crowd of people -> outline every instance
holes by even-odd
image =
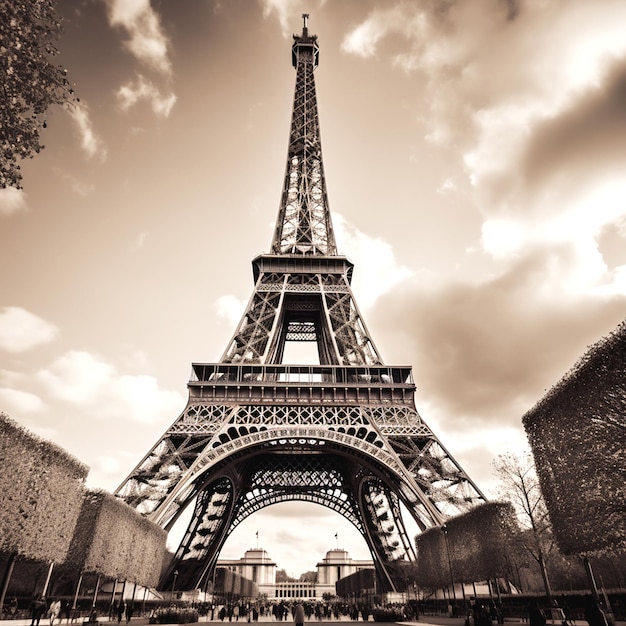
[[[71,611],[69,602],[61,600],[57,598],[51,598],[49,605],[43,595],[35,595],[31,603],[30,610],[31,626],[39,626],[41,619],[48,616],[50,626],[53,626],[58,621],[59,625],[65,616],[69,624]],[[17,601],[15,598],[15,606],[17,609]]]
[[[284,600],[260,602],[238,601],[221,604],[199,605],[195,608],[210,621],[246,622],[271,621],[289,621],[299,626],[306,621],[313,621],[350,619],[354,621],[367,621],[371,614],[379,610],[388,610],[408,621],[419,620],[419,612],[415,601],[404,605],[374,606],[365,603],[347,602],[293,601]],[[48,603],[43,595],[34,595],[29,607],[30,626],[39,626],[42,619],[48,618],[50,626],[61,625],[64,619],[69,624],[73,619],[71,605],[67,599],[51,598]],[[527,604],[522,620],[530,626],[545,626],[549,623],[556,623],[560,626],[575,626],[575,621],[566,603],[543,609],[535,599]],[[464,626],[502,626],[504,622],[504,613],[501,606],[492,599],[471,598],[467,607]],[[611,626],[606,613],[594,598],[589,597],[584,608],[584,619],[590,626]],[[117,600],[109,608],[108,620],[129,623],[134,613],[134,602]],[[17,618],[18,602],[14,596],[5,604],[6,614]],[[96,621],[97,617],[89,615],[88,621]],[[583,614],[577,610],[576,614],[580,618]]]

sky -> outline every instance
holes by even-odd
[[[253,288],[250,259],[269,250],[280,199],[295,81],[291,60],[291,34],[301,32],[304,11],[321,49],[316,81],[326,179],[339,251],[356,263],[352,290],[385,364],[413,366],[419,414],[483,491],[495,494],[492,461],[500,454],[527,449],[521,417],[569,370],[588,347],[613,330],[626,315],[626,2],[618,0],[59,0],[65,31],[57,47],[80,101],[72,110],[50,109],[41,153],[22,165],[24,190],[0,189],[0,409],[30,430],[57,443],[90,467],[88,486],[114,490],[184,409],[192,362],[217,362],[226,347]],[[356,560],[370,557],[365,542],[344,518],[317,505],[293,503],[270,507],[246,519],[227,540],[221,556],[234,559],[257,545],[292,576],[311,570],[330,548],[343,547]]]

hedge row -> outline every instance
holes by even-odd
[[[60,562],[66,558],[80,509],[88,467],[51,442],[41,439],[20,426],[4,414],[0,412],[0,454],[3,470],[0,474],[0,551],[18,555],[31,559]]]
[[[489,502],[478,506],[463,514],[448,520],[444,527],[432,527],[415,538],[418,556],[417,583],[422,587],[435,588],[449,585],[452,577],[455,583],[467,583],[502,576],[508,573],[507,559],[511,549],[511,539],[517,535],[519,531],[512,505],[508,502]]]
[[[626,320],[611,334],[592,346],[567,375],[558,382],[539,403],[523,416],[523,421],[533,452],[536,467],[558,545],[564,554],[615,554],[626,549],[626,384]]]
[[[5,471],[0,472],[0,552],[29,559],[65,564],[78,572],[96,573],[149,586],[157,585],[165,552],[166,532],[113,495],[103,491],[86,491],[83,485],[89,469],[57,445],[39,438],[20,426],[4,414],[0,412],[0,458]]]
[[[167,533],[155,524],[144,518],[118,498],[105,491],[92,491],[86,493],[68,556],[68,564],[78,571],[96,573],[141,584],[148,587],[157,585],[165,552],[165,545]]]

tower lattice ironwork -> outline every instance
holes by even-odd
[[[337,252],[328,201],[322,157],[314,74],[319,55],[317,37],[308,33],[306,14],[302,34],[293,36],[292,59],[297,74],[284,186],[270,253],[253,259],[254,290],[241,320],[219,363],[193,363],[187,407],[116,491],[116,495],[168,530],[189,505],[195,509],[171,567],[162,582],[165,586],[176,569],[179,588],[196,588],[210,575],[229,533],[244,519],[263,508],[279,502],[298,500],[320,504],[341,514],[357,528],[367,543],[384,589],[396,590],[393,561],[415,559],[414,548],[404,524],[401,503],[422,529],[442,523],[448,516],[457,514],[485,499],[480,491],[418,414],[414,401],[415,386],[410,367],[385,365],[366,327],[351,290],[353,263]],[[319,365],[290,365],[282,362],[287,341],[316,341]]]

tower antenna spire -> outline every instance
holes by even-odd
[[[316,36],[308,33],[308,14],[304,13],[302,35],[293,35],[292,64],[296,71],[296,82],[286,167],[278,217],[272,244],[272,253],[317,256],[337,255],[336,245],[329,208],[322,156],[319,122],[314,73],[319,61],[319,47]]]

